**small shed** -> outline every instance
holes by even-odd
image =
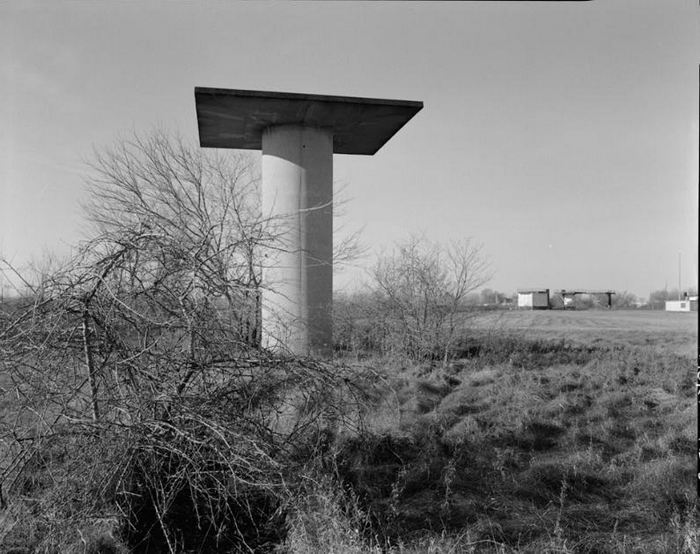
[[[697,296],[690,296],[692,297],[687,297],[682,300],[668,301],[665,302],[665,311],[682,312],[686,312],[697,311]]]
[[[535,309],[550,309],[550,289],[518,289],[518,308]]]

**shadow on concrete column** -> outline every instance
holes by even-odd
[[[329,130],[298,125],[271,126],[264,131],[262,138],[262,181],[263,217],[269,218],[279,242],[279,250],[271,251],[265,261],[263,271],[263,320],[266,324],[263,330],[263,346],[301,356],[329,356],[332,351],[332,313],[333,215],[332,202],[333,173],[332,169],[333,137]]]

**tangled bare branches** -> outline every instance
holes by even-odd
[[[260,248],[274,240],[260,216],[248,159],[205,154],[159,134],[120,143],[113,151],[97,156],[88,209],[98,231],[69,262],[30,284],[24,297],[2,305],[0,321],[0,371],[3,400],[12,412],[0,418],[0,483],[12,503],[5,522],[35,521],[34,532],[18,524],[0,529],[0,539],[21,529],[35,537],[37,551],[61,550],[87,528],[105,520],[119,522],[110,532],[131,546],[157,543],[162,552],[179,552],[188,548],[241,550],[279,537],[281,526],[273,524],[297,465],[303,465],[323,434],[352,423],[347,419],[360,392],[341,370],[317,362],[274,359],[259,348]]]
[[[447,358],[463,318],[464,301],[467,295],[485,284],[490,278],[489,266],[480,246],[468,239],[445,244],[433,243],[424,238],[414,236],[396,245],[394,251],[379,260],[374,270],[375,294],[383,316],[383,328],[390,347],[396,348],[414,358],[437,357]]]

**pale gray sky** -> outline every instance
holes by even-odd
[[[700,60],[700,9],[696,0],[594,0],[590,2],[325,2],[1,2],[0,16],[0,252],[20,265],[47,250],[62,253],[80,237],[84,163],[94,148],[111,145],[119,135],[165,125],[196,141],[194,86],[423,100],[425,108],[373,157],[335,155],[335,180],[346,187],[346,227],[364,227],[363,241],[375,251],[415,231],[437,240],[471,236],[483,244],[496,272],[490,287],[507,292],[526,286],[613,288],[647,296],[650,290],[676,285],[678,253],[683,253],[683,286],[696,285],[698,258],[698,67]],[[357,269],[338,276],[339,287],[359,279]]]

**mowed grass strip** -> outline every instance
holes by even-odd
[[[510,310],[487,312],[470,322],[476,329],[489,334],[512,333],[525,338],[564,339],[572,343],[593,346],[606,346],[610,345],[650,347],[683,355],[693,356],[697,347],[698,325],[697,312],[685,313],[645,310]]]

